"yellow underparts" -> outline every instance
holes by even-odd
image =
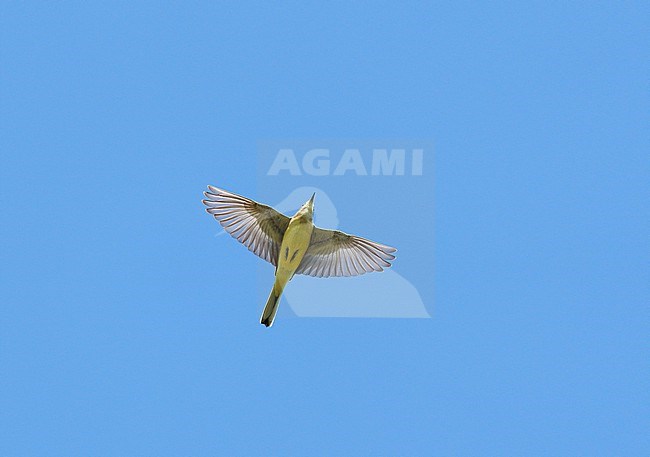
[[[294,218],[290,222],[284,235],[279,253],[277,270],[276,271],[276,279],[274,287],[277,292],[281,292],[286,284],[292,277],[301,262],[310,243],[311,236],[313,229],[313,223],[309,220],[302,218]]]

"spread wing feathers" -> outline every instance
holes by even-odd
[[[347,234],[340,231],[326,230],[315,227],[312,234],[310,245],[295,273],[319,277],[342,276],[355,276],[374,271],[383,271],[383,267],[391,267],[390,261],[394,259],[395,248],[384,245],[359,237]]]
[[[202,202],[207,206],[206,211],[214,216],[226,232],[246,246],[249,250],[277,267],[278,254],[284,234],[291,219],[268,206],[261,204],[247,198],[212,186],[208,186],[209,191],[204,192],[206,199]]]

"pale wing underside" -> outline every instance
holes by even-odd
[[[204,193],[206,199],[202,202],[207,206],[206,211],[214,216],[224,229],[228,233],[243,244],[252,252],[277,267],[278,255],[282,240],[290,219],[272,208],[244,197],[212,186],[208,186],[209,191]]]
[[[303,274],[318,277],[347,276],[355,276],[374,271],[383,271],[383,269],[391,266],[390,261],[396,257],[392,254],[397,249],[335,230],[327,230],[314,227],[309,247],[295,274]]]

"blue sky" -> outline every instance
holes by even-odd
[[[648,181],[650,177],[648,9],[641,1],[616,4],[509,3],[373,4],[154,2],[4,2],[0,8],[0,254],[0,454],[6,456],[323,455],[648,455],[650,262]],[[259,280],[260,261],[229,237],[215,237],[219,226],[202,210],[201,191],[210,183],[265,201],[258,172],[259,142],[271,139],[431,140],[435,147],[431,200],[409,236],[403,225],[394,232],[400,251],[395,272],[431,268],[422,290],[433,319],[378,319],[292,318],[285,312],[269,331],[257,323],[267,285]],[[341,218],[341,228],[392,237],[384,225],[354,217],[352,198]],[[435,239],[429,260],[407,261],[424,233]],[[383,200],[363,197],[377,215]]]

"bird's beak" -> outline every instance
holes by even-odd
[[[312,210],[314,205],[314,200],[315,194],[314,192],[313,194],[307,203]]]

